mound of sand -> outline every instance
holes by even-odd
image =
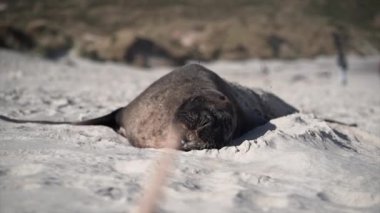
[[[220,62],[205,65],[227,79],[247,86],[260,87],[271,91],[298,107],[302,112],[273,120],[261,127],[252,130],[229,146],[218,150],[205,150],[185,152],[176,151],[175,168],[170,172],[171,176],[164,188],[164,198],[159,205],[159,212],[313,212],[380,212],[380,151],[379,126],[380,98],[376,93],[380,88],[380,78],[375,69],[379,57],[367,58],[350,57],[351,67],[348,87],[339,86],[333,58],[323,58],[290,62],[274,61],[265,62],[252,60],[238,63]],[[163,150],[133,148],[126,140],[106,127],[80,127],[64,125],[56,126],[29,124],[16,124],[0,121],[0,212],[129,212],[134,209],[142,189],[150,178],[157,163],[156,158]],[[171,69],[162,68],[148,72],[140,69],[108,63],[102,64],[76,59],[69,61],[51,62],[7,51],[0,51],[0,113],[19,118],[39,118],[59,120],[76,120],[82,117],[92,117],[103,114],[130,101],[149,84]],[[324,122],[321,118],[329,118],[358,123],[358,128]]]

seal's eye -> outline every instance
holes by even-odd
[[[176,114],[177,119],[183,123],[188,129],[195,129],[196,127],[197,122],[198,118],[198,114],[194,112],[190,111],[178,111]]]
[[[201,129],[207,127],[205,126],[210,126],[212,124],[213,118],[210,112],[204,111],[203,111],[199,114],[197,122],[197,129]]]

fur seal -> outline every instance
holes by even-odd
[[[218,148],[228,145],[232,140],[239,137],[248,131],[267,122],[271,119],[297,112],[295,108],[274,95],[259,89],[251,89],[226,81],[210,70],[198,64],[191,64],[178,68],[157,80],[126,106],[118,109],[106,115],[94,119],[77,122],[66,122],[18,120],[4,116],[0,116],[3,120],[20,123],[60,124],[83,125],[101,125],[108,126],[126,137],[133,146],[145,148],[162,148],[167,146],[167,137],[173,129],[180,140],[179,149],[184,150]]]

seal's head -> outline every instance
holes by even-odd
[[[236,126],[237,120],[236,111],[228,97],[217,91],[208,91],[198,95],[193,96],[184,101],[182,105],[177,110],[175,116],[175,121],[178,130],[182,135],[181,140],[180,149],[185,150],[216,148],[220,148],[228,144],[232,139]]]

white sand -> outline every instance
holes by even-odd
[[[343,87],[338,84],[338,70],[335,66],[335,59],[330,57],[289,62],[269,61],[265,63],[269,71],[263,72],[263,62],[252,60],[244,62],[218,62],[205,65],[228,80],[252,87],[259,87],[273,92],[300,109],[300,113],[274,120],[264,126],[253,130],[235,142],[236,146],[226,147],[220,150],[208,150],[185,152],[177,152],[177,160],[172,175],[165,188],[165,198],[161,202],[158,212],[344,212],[380,212],[380,76],[378,70],[379,56],[363,58],[350,56],[349,86]],[[160,150],[134,148],[123,138],[106,127],[53,126],[32,124],[16,124],[0,121],[0,212],[129,212],[134,209],[142,188],[150,178]],[[155,70],[144,70],[122,65],[108,63],[102,64],[76,59],[69,63],[65,61],[55,63],[17,53],[0,50],[0,113],[17,118],[61,120],[75,120],[101,115],[128,103],[153,81],[168,72],[170,68],[159,68]],[[330,118],[346,122],[358,123],[358,128],[329,124],[318,118]]]

